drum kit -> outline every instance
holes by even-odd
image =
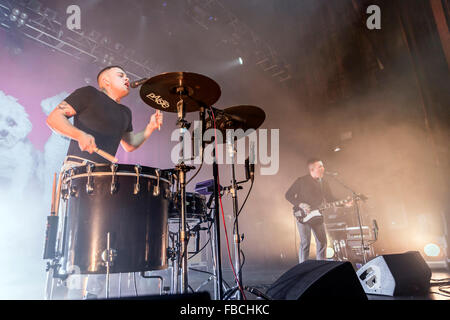
[[[169,268],[169,259],[173,262],[172,293],[188,294],[188,243],[191,230],[186,220],[197,217],[201,221],[209,220],[214,228],[212,241],[214,286],[215,299],[222,300],[224,296],[221,266],[219,197],[223,191],[219,184],[218,165],[215,158],[213,164],[214,182],[208,203],[214,202],[214,208],[208,213],[205,195],[186,192],[186,174],[196,168],[186,164],[183,149],[178,163],[174,168],[161,169],[137,165],[110,163],[85,163],[62,169],[58,178],[54,177],[51,213],[48,217],[44,251],[44,257],[47,261],[47,288],[52,288],[54,281],[65,281],[74,271],[83,275],[105,275],[106,299],[110,294],[110,274],[163,270]],[[221,95],[221,89],[215,81],[200,74],[184,72],[171,72],[136,81],[134,87],[140,86],[140,98],[153,109],[177,114],[177,126],[180,130],[180,143],[184,137],[191,124],[185,119],[186,113],[198,112],[202,123],[202,137],[205,130],[214,128],[224,134],[229,129],[256,130],[265,120],[265,112],[256,106],[235,106],[222,110],[212,107]],[[232,166],[232,183],[229,189],[233,195],[235,262],[236,298],[241,300],[243,291],[240,255],[241,237],[238,226],[239,211],[237,197],[238,183],[235,177],[234,160]],[[178,219],[179,227],[175,237],[170,236],[169,221]],[[219,143],[213,138],[209,141],[202,141],[202,151],[205,143]],[[52,299],[52,292],[47,292],[47,299]]]

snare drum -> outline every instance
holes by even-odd
[[[106,267],[105,260],[110,257],[110,273],[158,270],[167,268],[167,251],[168,237],[167,232],[168,211],[170,198],[171,176],[170,172],[154,168],[136,165],[116,164],[89,164],[68,169],[63,173],[62,194],[65,204],[66,210],[64,222],[64,230],[60,247],[62,254],[62,268],[66,270],[77,270],[81,273],[94,274],[106,273]],[[109,233],[109,252],[107,241]]]

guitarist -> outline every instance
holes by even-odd
[[[297,224],[301,241],[299,252],[299,263],[304,262],[309,256],[311,237],[311,229],[314,234],[316,242],[316,256],[317,260],[326,260],[327,236],[323,220],[315,221],[303,222],[302,216],[310,213],[312,208],[316,208],[324,203],[338,201],[332,194],[327,181],[323,179],[325,169],[322,161],[317,158],[312,158],[307,161],[307,166],[310,173],[298,178],[288,190],[285,195],[286,199],[293,205],[294,214],[297,218]]]

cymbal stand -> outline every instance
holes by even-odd
[[[188,259],[187,253],[188,237],[186,231],[186,173],[190,170],[196,167],[188,166],[184,163],[184,135],[191,125],[185,119],[185,104],[182,97],[188,91],[183,87],[178,87],[175,91],[180,95],[180,99],[177,103],[177,110],[178,114],[177,125],[180,129],[180,141],[182,144],[180,162],[176,167],[180,186],[181,216],[181,228],[180,232],[181,252],[180,254],[181,258],[181,293],[187,293],[188,289],[188,267],[187,263]]]
[[[221,259],[220,229],[219,198],[219,193],[223,190],[220,190],[218,178],[218,167],[216,155],[216,142],[214,136],[212,142],[214,143],[213,152],[213,170],[214,186],[213,195],[214,199],[213,224],[213,235],[212,244],[213,266],[213,272],[215,281],[214,284],[214,294],[216,300],[222,300],[224,295],[223,290],[223,281]],[[204,114],[201,114],[202,126],[202,137],[203,137],[205,125],[205,121]],[[209,111],[211,112],[215,112],[214,108],[211,107]],[[213,114],[210,114],[210,118],[213,119],[214,118]],[[204,143],[202,138],[202,153],[203,151],[203,143]]]

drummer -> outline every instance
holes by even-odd
[[[133,132],[132,119],[132,112],[128,107],[120,103],[121,99],[129,94],[130,86],[128,77],[121,66],[108,66],[100,71],[97,76],[99,89],[89,86],[82,87],[74,91],[51,112],[46,121],[47,125],[53,130],[71,139],[66,158],[87,160],[96,163],[104,163],[108,161],[95,152],[98,148],[112,155],[116,154],[119,144],[128,152],[134,151],[142,145],[163,122],[163,114],[158,110],[152,115],[144,130],[137,133]],[[70,117],[74,117],[73,125],[68,121]]]

